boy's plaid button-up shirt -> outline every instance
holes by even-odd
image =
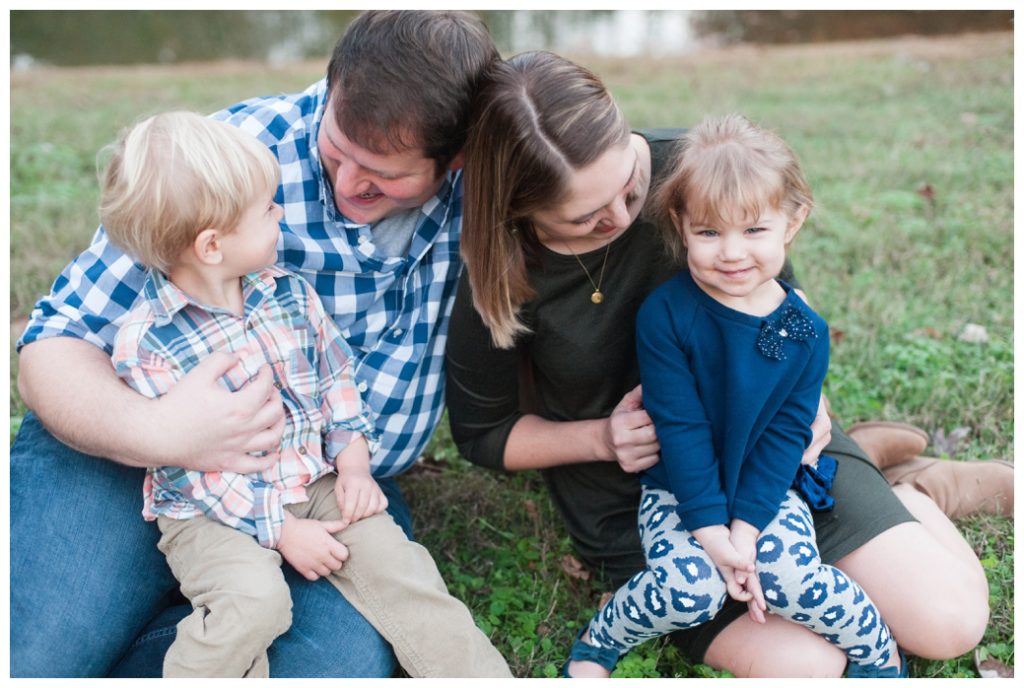
[[[374,446],[374,429],[352,377],[351,351],[305,280],[274,266],[242,278],[244,315],[199,304],[157,271],[149,274],[140,298],[123,321],[114,343],[112,359],[117,374],[145,397],[156,398],[165,394],[186,374],[214,351],[237,352],[241,361],[220,380],[229,390],[238,390],[256,375],[262,365],[270,364],[287,412],[279,462],[260,473],[200,472],[174,467],[149,468],[144,484],[144,517],[150,521],[161,515],[180,520],[205,515],[256,537],[262,546],[273,548],[278,543],[286,504],[306,501],[305,487],[334,469],[334,460],[359,432]]]
[[[376,255],[369,225],[352,224],[337,212],[331,189],[322,170],[315,141],[327,97],[326,82],[322,79],[302,93],[251,99],[212,115],[253,134],[269,147],[279,160],[283,180],[274,199],[285,208],[277,263],[303,277],[312,285],[353,351],[356,383],[375,416],[382,446],[370,459],[375,477],[394,476],[414,464],[440,419],[444,398],[443,362],[448,323],[461,266],[458,241],[461,224],[462,185],[459,172],[449,172],[436,196],[424,204],[407,256],[387,257]],[[38,302],[18,346],[51,336],[71,336],[86,340],[109,351],[121,320],[130,309],[145,280],[146,270],[112,246],[101,226],[90,247],[62,271],[48,296]]]

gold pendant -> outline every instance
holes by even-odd
[[[600,304],[603,300],[603,295],[598,289],[592,293],[591,297],[591,301],[595,304]]]

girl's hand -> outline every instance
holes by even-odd
[[[334,490],[338,508],[342,515],[341,523],[343,528],[357,521],[381,512],[387,508],[388,501],[378,484],[367,469],[361,471],[348,469],[338,475]]]
[[[820,396],[817,414],[811,424],[811,428],[813,436],[810,444],[803,454],[801,463],[815,466],[821,453],[831,440],[831,420],[827,411],[827,402],[823,394]]]
[[[287,512],[277,549],[289,564],[308,580],[314,581],[323,576],[328,576],[333,571],[340,569],[349,556],[348,548],[332,536],[344,528],[340,521],[321,521],[310,519],[300,519]]]
[[[653,423],[642,405],[642,387],[638,385],[624,396],[607,420],[604,440],[611,459],[617,461],[624,472],[635,473],[649,468],[658,462],[660,448]]]
[[[718,569],[726,583],[727,591],[732,598],[742,602],[748,602],[752,601],[752,595],[737,579],[738,574],[744,575],[746,580],[752,577],[754,567],[752,561],[746,559],[737,551],[730,540],[730,531],[725,525],[716,525],[695,529],[692,533]]]
[[[737,571],[736,575],[737,583],[742,586],[746,592],[750,594],[750,598],[747,602],[749,616],[757,623],[765,623],[765,612],[767,608],[760,582],[755,570],[756,566],[756,551],[759,532],[753,525],[735,518],[730,525],[729,534],[729,539],[740,556],[749,562],[749,571]]]

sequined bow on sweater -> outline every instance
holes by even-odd
[[[783,343],[787,340],[804,341],[817,337],[812,321],[802,310],[793,306],[788,306],[776,318],[763,320],[756,344],[758,351],[766,357],[775,360],[784,360],[786,356],[783,350]]]

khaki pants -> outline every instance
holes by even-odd
[[[291,624],[291,598],[281,570],[281,556],[277,551],[263,548],[250,536],[218,522],[202,517],[182,521],[161,517],[157,521],[162,534],[158,546],[195,610],[177,626],[177,637],[165,657],[164,676],[227,676],[268,677],[267,647]],[[409,539],[386,512],[356,522],[334,536],[349,548],[349,560],[327,578],[392,646],[402,667],[413,677],[512,677],[506,662],[475,623],[467,607],[450,595],[427,549]],[[310,501],[285,507],[296,517],[324,520],[341,520],[333,491],[336,476],[331,473],[306,488]]]

